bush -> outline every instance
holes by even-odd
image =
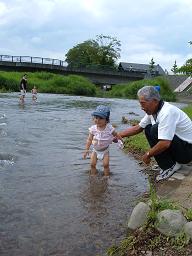
[[[96,92],[96,87],[87,79],[83,77],[75,75],[63,76],[65,75],[59,75],[47,72],[28,72],[28,83],[27,90],[30,92],[34,85],[38,88],[38,92],[47,93],[56,93],[63,94],[78,95],[91,96],[95,96]],[[19,89],[20,80],[24,73],[18,72],[0,72],[0,91],[18,91]]]
[[[136,99],[137,97],[137,93],[139,89],[146,85],[150,85],[153,86],[158,84],[159,86],[160,84],[161,89],[160,93],[162,98],[163,99],[167,101],[176,101],[176,96],[174,92],[170,89],[168,80],[163,77],[157,77],[153,79],[145,79],[127,83],[125,84],[118,84],[114,86],[113,86],[111,91],[106,93],[106,96],[115,97],[122,97],[132,99]]]

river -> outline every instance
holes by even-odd
[[[92,123],[91,113],[98,104],[105,104],[111,107],[111,123],[116,125],[118,131],[128,127],[120,122],[123,115],[138,120],[143,114],[137,101],[120,99],[105,99],[47,94],[39,94],[37,103],[32,103],[30,94],[27,95],[25,106],[18,105],[18,93],[8,93],[0,95],[0,103],[1,107],[0,114],[0,180],[0,256],[88,256],[105,255],[106,249],[123,238],[126,233],[127,219],[137,200],[147,188],[147,177],[140,171],[140,167],[134,159],[126,154],[113,143],[110,149],[111,177],[107,182],[101,177],[102,171],[101,164],[98,165],[100,176],[96,179],[90,181],[89,172],[89,159],[83,160],[82,156],[89,128]]]

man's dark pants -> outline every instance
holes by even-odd
[[[175,135],[173,139],[169,148],[163,152],[156,156],[154,156],[156,161],[161,169],[165,170],[173,166],[176,162],[184,164],[189,163],[192,159],[192,144],[189,143],[180,139],[179,137]],[[158,142],[158,124],[151,125],[151,124],[146,126],[145,130],[145,134],[150,146],[151,147],[155,146]]]

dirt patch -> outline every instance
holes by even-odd
[[[148,230],[138,230],[134,232],[134,236],[137,242],[135,244],[133,249],[129,249],[127,252],[127,256],[132,256],[130,255],[137,256],[145,256],[176,256],[191,256],[192,254],[192,244],[190,244],[183,248],[175,244],[171,238],[168,241],[167,237],[161,234],[155,229],[152,229]]]
[[[152,170],[152,166],[158,163],[153,159],[152,160],[150,166],[146,166],[142,161],[142,157],[143,153],[132,149],[129,152],[139,163],[143,172],[145,172],[153,183],[155,185],[157,193],[161,198],[165,198],[169,199],[178,203],[184,208],[192,208],[192,162],[188,164],[182,166],[182,167],[177,173],[177,175],[182,175],[182,179],[178,179],[176,175],[174,176],[173,174],[173,178],[159,182],[155,182],[155,178],[158,173],[158,171],[156,171]]]

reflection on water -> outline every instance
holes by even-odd
[[[0,94],[1,107],[0,118],[0,136],[1,140],[0,147],[0,234],[1,238],[0,249],[0,256],[23,256],[51,255],[64,256],[85,256],[104,255],[107,248],[121,239],[125,235],[127,219],[137,199],[145,190],[147,185],[146,178],[141,172],[136,162],[121,151],[115,143],[111,145],[110,153],[111,177],[107,179],[103,177],[102,164],[98,165],[99,173],[98,177],[89,177],[89,159],[81,160],[89,127],[92,123],[91,114],[98,104],[108,104],[111,109],[111,122],[117,126],[117,130],[123,129],[127,126],[120,123],[122,116],[128,116],[130,111],[140,116],[143,115],[137,101],[130,100],[104,99],[43,94],[38,94],[38,103],[32,104],[31,95],[27,95],[25,106],[18,105],[18,94]]]

